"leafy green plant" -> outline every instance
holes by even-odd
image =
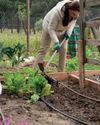
[[[24,56],[25,49],[24,45],[23,45],[19,43],[18,44],[11,47],[10,46],[8,47],[4,47],[2,50],[2,54],[7,56],[10,61],[11,59],[12,65],[13,66],[20,64],[19,63],[24,61],[25,55]]]
[[[53,92],[50,84],[48,84],[48,81],[40,74],[35,75],[35,73],[33,72],[29,74],[26,75],[28,76],[22,76],[24,75],[19,72],[15,72],[17,73],[8,73],[4,74],[5,80],[5,84],[7,89],[15,93],[20,93],[18,92],[29,94],[31,94],[31,101],[32,101],[36,102],[38,99],[49,95]]]
[[[5,80],[5,84],[8,90],[9,90],[15,93],[18,93],[22,86],[25,81],[25,79],[23,75],[22,75],[18,72],[14,73],[8,73],[4,74]]]
[[[26,50],[24,45],[19,43],[18,44],[14,46],[15,54],[13,57],[14,57],[12,61],[12,66],[17,65],[21,62],[23,62],[25,57],[24,53],[25,53]]]
[[[33,69],[29,67],[24,67],[18,71],[22,74],[33,74]]]
[[[27,77],[27,81],[26,85],[23,86],[23,90],[26,94],[27,93],[30,91],[31,94],[32,92],[31,100],[33,101],[37,101],[39,98],[50,95],[52,92],[50,83],[49,85],[48,82],[42,75],[38,74],[35,76],[34,74],[30,74],[28,78]]]
[[[66,61],[66,69],[67,71],[71,71],[78,70],[78,58],[76,56],[75,58],[69,59]]]

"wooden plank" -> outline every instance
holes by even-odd
[[[87,59],[87,63],[96,65],[100,65],[100,60],[92,59]]]
[[[85,40],[87,45],[90,44],[97,46],[99,45],[100,47],[100,40],[87,39]]]
[[[86,6],[93,6],[100,5],[100,1],[98,0],[86,0]]]
[[[89,27],[91,27],[96,26],[94,27],[100,26],[100,20],[93,20],[95,21],[90,21],[86,22],[86,26]]]

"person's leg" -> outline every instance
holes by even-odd
[[[68,43],[65,41],[67,40],[65,40],[60,49],[59,54],[59,60],[58,71],[60,72],[64,72],[65,70],[66,60],[67,46]],[[62,40],[65,38],[60,38],[61,43],[62,41]]]
[[[43,63],[43,60],[50,46],[51,40],[49,35],[44,29],[42,32],[42,35],[40,47],[39,51],[34,64],[34,66],[35,68],[38,63]]]

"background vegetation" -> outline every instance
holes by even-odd
[[[15,44],[20,43],[25,45],[26,48],[26,37],[25,33],[26,23],[26,0],[0,0],[0,38],[0,43],[3,43],[5,47],[9,46],[13,46]],[[38,0],[30,0],[30,18],[31,23],[30,28],[31,26],[30,37],[30,55],[35,56],[36,56],[38,51],[41,39],[41,27],[43,19],[43,18],[48,11],[58,2],[61,0],[42,0],[44,1]],[[86,10],[86,18],[89,19],[94,18],[92,17],[100,16],[100,5],[96,6],[93,6],[90,8]],[[78,62],[76,56],[75,58],[67,60],[66,64],[67,66],[67,70],[70,71],[74,70],[78,70]],[[93,53],[94,52],[98,50],[94,47],[89,46],[87,49],[87,56],[91,57],[93,58],[95,57],[92,57]],[[52,45],[50,49],[50,50],[46,56],[45,60],[46,59],[48,60],[49,58],[52,54]],[[53,60],[55,64],[58,60],[58,54],[56,60]],[[99,27],[96,28],[99,30],[98,37],[100,33]],[[90,69],[90,66],[87,65],[86,68]],[[92,69],[94,69],[92,65]],[[96,66],[95,67],[96,69]],[[98,67],[97,68],[98,70]]]

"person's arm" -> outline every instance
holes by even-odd
[[[59,40],[56,33],[56,29],[59,22],[59,17],[57,16],[59,16],[56,12],[51,15],[52,16],[50,22],[49,20],[48,31],[53,42],[59,42]]]

